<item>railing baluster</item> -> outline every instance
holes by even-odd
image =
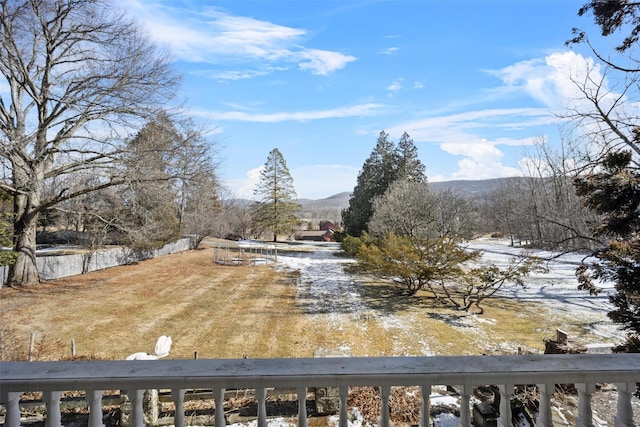
[[[89,405],[89,427],[104,427],[103,420],[102,406],[102,402],[103,390],[86,390],[85,394]]]
[[[634,427],[633,413],[631,403],[631,397],[636,388],[636,383],[616,383],[618,396],[617,407],[617,413],[614,419],[614,423],[615,427]]]
[[[46,427],[60,427],[62,415],[60,411],[62,392],[49,390],[76,390],[84,384],[89,408],[88,426],[103,427],[102,412],[103,392],[92,388],[121,390],[124,398],[126,389],[132,389],[122,405],[122,420],[134,427],[143,427],[149,420],[145,392],[136,388],[171,389],[176,408],[175,426],[184,427],[190,420],[184,411],[185,389],[204,387],[220,387],[212,392],[216,409],[215,419],[216,427],[225,427],[224,388],[264,387],[256,389],[258,425],[267,425],[267,391],[293,388],[298,394],[298,426],[305,427],[312,423],[306,411],[307,385],[323,385],[339,389],[339,427],[347,427],[351,410],[347,403],[351,386],[369,387],[375,384],[380,385],[382,415],[378,423],[383,426],[389,425],[393,416],[391,393],[395,387],[422,386],[420,426],[427,427],[433,422],[429,416],[431,384],[464,384],[460,390],[461,410],[460,426],[470,426],[470,398],[473,384],[498,384],[500,390],[499,427],[512,427],[510,402],[514,391],[513,384],[538,384],[540,399],[537,423],[539,427],[552,427],[550,404],[555,383],[574,383],[580,395],[574,423],[578,427],[593,427],[597,420],[592,411],[591,397],[598,383],[616,383],[618,390],[617,412],[615,418],[615,427],[630,427],[634,425],[632,410],[632,396],[640,377],[640,354],[590,355],[532,355],[525,358],[509,356],[402,358],[311,358],[278,360],[171,360],[134,363],[119,361],[62,362],[0,362],[0,402],[6,409],[5,426],[20,427],[20,399],[24,390],[42,391],[47,410]]]
[[[545,427],[553,427],[552,419],[551,402],[551,398],[555,390],[555,384],[538,384],[539,394],[539,406],[538,417],[536,421],[536,426]]]
[[[339,427],[348,427],[348,411],[347,404],[348,390],[348,386],[340,386],[339,389],[340,406]]]
[[[185,389],[171,389],[171,396],[174,403],[175,408],[174,415],[174,423],[175,427],[185,427],[184,399],[185,393]],[[217,413],[217,406],[216,411]]]
[[[224,400],[225,388],[219,388],[213,390],[215,405],[215,427],[226,427],[226,422],[224,412]]]
[[[430,397],[432,388],[431,384],[423,384],[421,387],[421,403],[420,427],[430,427]]]
[[[62,393],[61,391],[49,391],[43,393],[43,399],[46,405],[47,409],[47,414],[46,418],[45,427],[62,427],[61,421],[60,400]]]
[[[266,401],[266,388],[256,388],[255,393],[258,402],[257,417],[257,423],[258,427],[267,427]]]
[[[593,427],[593,417],[591,405],[591,398],[592,394],[595,390],[595,384],[591,383],[577,383],[576,387],[578,391],[578,415],[576,419],[576,427]]]
[[[510,383],[506,383],[501,385],[498,385],[500,397],[500,401],[499,410],[500,416],[498,422],[498,426],[503,427],[512,427],[512,421],[511,400],[513,393],[514,389],[514,385]]]
[[[461,400],[460,407],[460,416],[459,425],[462,427],[470,427],[471,423],[470,402],[470,398],[471,394],[472,386],[466,385],[462,385],[460,388],[460,396]]]
[[[297,387],[298,409],[298,427],[307,427],[308,423],[307,422],[307,410],[306,405],[307,391],[307,387]]]
[[[5,403],[6,412],[5,421],[5,427],[20,427],[20,411],[19,404],[20,398],[22,393],[18,392],[7,392],[2,394],[2,399]]]
[[[130,425],[132,427],[145,427],[144,419],[143,400],[144,390],[128,390],[127,394],[131,402]]]
[[[389,409],[389,401],[391,386],[385,385],[380,387],[381,397],[381,404],[380,427],[389,427],[389,416],[390,418]]]

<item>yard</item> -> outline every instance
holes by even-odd
[[[71,339],[80,358],[121,359],[132,353],[142,351],[151,352],[159,335],[169,335],[174,339],[169,358],[242,358],[311,357],[316,351],[353,356],[513,354],[520,350],[538,352],[544,349],[543,339],[553,337],[557,327],[562,329],[581,342],[620,342],[620,335],[606,317],[606,295],[594,298],[575,290],[571,263],[560,264],[547,275],[533,277],[528,289],[509,289],[486,303],[486,312],[481,316],[442,308],[425,293],[411,298],[398,296],[389,284],[345,273],[344,266],[351,260],[334,255],[338,247],[331,244],[280,244],[277,265],[227,266],[213,263],[213,240],[205,240],[198,250],[166,256],[140,263],[49,282],[31,289],[0,289],[0,323],[2,327],[2,356],[3,360],[24,359],[28,356],[31,333],[35,333],[34,360],[53,360],[71,357]],[[489,254],[493,262],[501,262],[505,248],[488,241]]]
[[[595,298],[577,290],[574,277],[575,259],[561,257],[549,265],[551,272],[530,277],[526,288],[507,288],[485,303],[485,313],[481,316],[442,308],[425,293],[410,298],[398,295],[394,286],[361,276],[351,275],[345,267],[353,261],[338,254],[338,245],[323,243],[282,243],[278,245],[278,263],[268,265],[222,265],[214,262],[215,240],[205,240],[197,250],[162,257],[130,265],[50,282],[28,289],[1,288],[0,293],[0,346],[3,360],[24,360],[28,359],[31,336],[35,337],[32,356],[34,360],[70,359],[72,339],[79,359],[124,359],[127,355],[141,351],[152,352],[157,338],[162,335],[171,336],[174,341],[168,358],[262,358],[311,357],[316,353],[352,356],[471,355],[544,351],[544,338],[554,338],[556,327],[565,330],[578,343],[621,342],[622,334],[607,318],[608,302],[605,294]],[[485,250],[487,261],[504,264],[514,250],[497,241],[475,241],[472,246]],[[364,389],[350,392],[349,404],[369,411],[368,418],[376,419],[377,400],[373,391]],[[609,391],[594,395],[593,403],[601,417],[612,418]],[[406,412],[407,405],[419,407],[419,401],[406,402],[398,397],[392,400],[403,407],[392,408],[392,414]],[[457,425],[456,418],[446,412],[438,416],[437,426]],[[312,425],[334,425],[336,421],[317,419]],[[276,419],[270,425],[291,425],[287,419]],[[349,425],[365,425],[360,420]]]

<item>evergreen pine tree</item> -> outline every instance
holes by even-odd
[[[360,236],[361,232],[367,230],[367,224],[372,215],[372,204],[375,197],[383,194],[393,180],[397,163],[394,144],[388,139],[389,135],[381,130],[374,148],[369,157],[365,162],[357,178],[357,184],[350,198],[348,207],[342,213],[343,226],[345,233],[354,236]]]
[[[294,188],[293,181],[283,156],[276,147],[269,154],[263,168],[260,173],[260,179],[253,193],[258,200],[254,207],[252,216],[255,228],[273,231],[273,241],[276,242],[278,234],[291,233],[300,223],[299,214],[301,207],[297,202],[297,196]]]
[[[398,143],[397,149],[399,161],[398,170],[396,179],[403,179],[412,182],[422,182],[426,181],[425,168],[424,164],[419,160],[417,148],[410,137],[407,132],[404,132],[401,137]]]
[[[424,166],[418,158],[417,149],[409,136],[405,131],[397,147],[389,138],[389,134],[381,130],[374,148],[369,157],[365,162],[358,176],[356,185],[349,201],[349,205],[342,213],[343,228],[345,233],[352,236],[360,236],[363,231],[368,231],[368,223],[373,214],[373,200],[385,193],[392,183],[400,179],[421,182],[425,181]]]
[[[607,314],[613,321],[622,325],[629,333],[630,342],[640,343],[640,175],[636,166],[632,165],[632,155],[630,151],[608,153],[601,161],[602,169],[598,172],[576,179],[575,183],[578,194],[583,197],[586,205],[604,217],[594,230],[594,235],[607,238],[607,245],[595,253],[597,261],[589,265],[583,265],[577,270],[581,287],[595,293],[599,291],[596,282],[601,280],[614,282],[615,292],[609,299],[615,308]]]

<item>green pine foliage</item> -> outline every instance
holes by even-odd
[[[631,338],[640,338],[640,174],[637,167],[632,165],[632,155],[630,151],[608,153],[603,159],[601,171],[576,179],[575,183],[578,194],[583,197],[586,205],[604,217],[594,229],[594,235],[606,238],[608,242],[605,247],[596,252],[597,262],[583,265],[577,271],[581,289],[586,289],[595,294],[599,292],[598,281],[614,282],[615,293],[609,297],[615,308],[607,314],[613,321],[622,325],[629,333]]]
[[[301,223],[299,216],[301,208],[297,201],[297,197],[294,187],[293,180],[287,167],[284,157],[278,149],[274,148],[269,154],[263,168],[260,173],[260,179],[256,186],[254,193],[258,201],[254,206],[252,212],[252,217],[255,229],[272,231],[273,235],[273,241],[276,242],[278,234],[291,234]]]
[[[352,236],[360,236],[363,231],[368,231],[368,224],[373,214],[373,202],[376,197],[383,195],[392,183],[400,179],[405,179],[419,182],[426,181],[425,168],[418,156],[417,150],[412,140],[406,132],[402,136],[398,145],[393,143],[386,132],[381,131],[374,148],[369,157],[365,162],[358,176],[356,185],[349,201],[349,205],[342,213],[343,228],[345,233]]]
[[[127,185],[121,189],[121,196],[124,203],[110,222],[113,227],[113,231],[127,246],[136,250],[146,250],[158,248],[179,237],[179,224],[175,202],[177,196],[172,184],[173,175],[171,154],[176,151],[182,141],[181,136],[170,119],[166,114],[161,114],[154,120],[150,121],[128,142],[125,161],[126,169]]]

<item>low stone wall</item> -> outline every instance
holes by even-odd
[[[198,241],[197,237],[193,236],[180,239],[161,248],[151,251],[135,252],[125,248],[118,248],[106,249],[80,254],[52,256],[37,256],[36,263],[40,277],[43,281],[61,278],[128,264],[164,255],[194,249]],[[4,266],[0,269],[1,280],[0,288],[7,280],[8,267]]]

